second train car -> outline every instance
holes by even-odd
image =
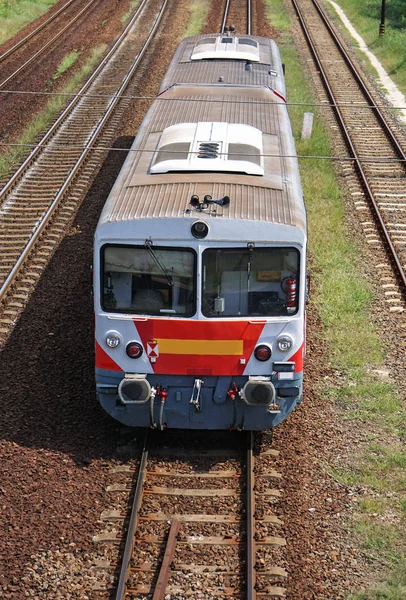
[[[122,423],[137,427],[266,430],[281,422],[301,399],[305,340],[306,216],[293,137],[285,99],[283,68],[276,42],[259,36],[214,35],[186,38],[178,48],[158,94],[144,120],[102,212],[95,235],[94,256],[94,287],[96,334],[96,383],[98,398],[106,411]]]

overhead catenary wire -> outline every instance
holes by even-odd
[[[346,102],[342,102],[335,104],[327,102],[320,103],[308,102],[297,102],[253,101],[249,100],[243,101],[234,99],[229,101],[220,98],[218,99],[204,99],[208,103],[215,103],[220,102],[224,104],[230,103],[234,104],[269,105],[273,106],[276,104],[284,106],[300,107],[321,108],[350,107],[356,109],[366,109],[373,110],[377,108],[383,108],[387,110],[406,110],[406,106],[393,106],[385,104],[374,105]],[[118,94],[95,94],[87,93],[79,94],[64,92],[60,92],[16,90],[0,90],[0,94],[11,94],[58,97],[77,98],[89,98],[110,99],[116,97]],[[176,102],[180,101],[199,102],[202,100],[186,97],[170,98],[158,95],[159,96],[148,95],[144,96],[140,95],[130,95],[122,94],[119,99],[128,100],[148,100],[150,101],[157,100],[165,102]]]
[[[104,146],[60,145],[35,144],[25,143],[0,142],[0,147],[5,146],[12,147],[43,148],[50,152],[54,151],[58,154],[63,154],[63,150],[89,150],[105,152],[120,152],[144,154],[154,154],[158,151],[156,149],[150,150]],[[243,156],[249,157],[251,156],[256,157],[290,159],[306,159],[329,160],[340,162],[353,162],[358,159],[348,156],[340,156],[291,154],[269,154],[265,153],[259,154],[251,154],[247,153]],[[406,163],[406,159],[401,158],[379,157],[372,157],[366,156],[359,158],[362,162],[387,164],[392,163]],[[182,151],[167,150],[172,155],[178,153],[183,155]],[[228,156],[227,152],[219,152],[217,156]],[[198,155],[200,151],[190,151],[189,154],[194,154]],[[160,150],[160,152],[165,153],[165,150]]]

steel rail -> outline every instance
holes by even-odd
[[[251,4],[252,4],[251,0],[247,0],[247,8],[246,12],[247,22],[247,30],[246,34],[251,36],[252,9]],[[224,33],[226,26],[227,19],[229,15],[230,4],[230,0],[227,0],[226,3],[224,11],[222,23],[220,33]]]
[[[362,159],[360,159],[347,129],[344,118],[329,82],[328,78],[303,17],[296,0],[292,0],[296,12],[317,66],[322,77],[322,80],[335,113],[341,130],[350,153],[355,165],[363,186],[366,191],[375,216],[379,224],[385,242],[389,251],[390,258],[396,266],[397,274],[402,281],[403,286],[406,291],[406,274],[401,263],[381,213],[373,192],[369,184],[367,175],[362,165]],[[329,30],[335,42],[341,50],[342,46],[334,32],[329,27]],[[349,56],[345,53],[345,60],[349,67],[351,63],[354,72],[357,72]],[[395,148],[397,152],[400,151],[403,158],[406,159],[406,157],[396,140]],[[381,114],[372,97],[370,98],[377,113]],[[389,126],[383,116],[386,128],[390,131]],[[319,9],[316,1],[312,0],[314,5]],[[397,139],[392,135],[389,139]],[[366,88],[365,87],[362,81],[362,88]]]
[[[4,80],[0,84],[0,89],[6,86],[6,84],[16,77],[18,74],[26,68],[35,60],[41,55],[57,40],[84,14],[92,4],[93,4],[98,0],[90,0],[86,6],[64,27],[50,40],[39,50],[33,55],[15,71]]]
[[[224,10],[223,19],[220,31],[220,33],[224,33],[226,27],[226,23],[229,11],[230,0],[227,0],[226,3],[225,9]]]
[[[33,160],[43,149],[43,148],[61,125],[71,113],[73,109],[79,102],[81,98],[96,79],[107,63],[118,49],[121,43],[132,27],[139,14],[144,7],[148,0],[143,0],[130,22],[116,41],[109,52],[86,82],[54,123],[43,137],[18,169],[0,191],[0,202],[4,197],[21,177],[33,161]]]
[[[128,85],[158,27],[167,4],[168,0],[164,0],[153,26],[142,48],[138,54],[130,70],[124,79],[118,91],[113,97],[103,117],[92,134],[87,145],[83,150],[78,160],[63,185],[59,190],[55,197],[46,214],[39,224],[4,283],[0,289],[0,301],[4,298],[23,264],[53,215],[61,199],[67,190],[88,155],[94,146],[97,138],[107,122]],[[148,0],[144,0],[131,21],[131,25],[147,1]],[[22,174],[27,166],[28,158],[19,170],[19,176]],[[69,115],[66,110],[56,123],[60,124],[62,122],[61,117]],[[103,67],[108,61],[109,53],[102,63]],[[47,141],[51,134],[48,132],[46,136]],[[0,194],[1,200],[5,187]],[[76,98],[70,105],[76,104]],[[118,38],[122,41],[123,35]],[[53,126],[52,130],[54,133],[55,129]],[[127,33],[129,26],[125,30]],[[43,140],[39,143],[43,145]],[[31,158],[29,162],[32,162],[32,155]]]
[[[52,15],[45,21],[30,33],[28,34],[18,42],[2,54],[0,56],[0,63],[2,62],[22,46],[43,29],[51,22],[54,20],[74,2],[78,0],[70,0]]]
[[[382,112],[379,108],[369,90],[365,84],[359,72],[348,53],[339,39],[327,18],[326,14],[322,9],[317,0],[312,0],[313,3],[333,39],[342,55],[345,61],[355,78],[369,104],[382,124],[385,133],[395,149],[398,155],[401,159],[406,161],[406,154],[403,149]]]
[[[139,516],[139,510],[141,506],[144,484],[146,476],[146,469],[148,458],[148,429],[145,435],[137,483],[132,507],[131,514],[124,551],[119,578],[117,591],[116,600],[124,600],[126,596],[127,583],[130,570],[130,563],[133,552],[135,537],[135,532],[138,526]]]
[[[251,0],[247,0],[247,35],[251,35],[251,15],[252,11],[251,4],[252,4]]]
[[[206,578],[212,587],[210,595],[248,599],[285,597],[285,589],[274,584],[276,580],[284,579],[288,576],[285,570],[261,561],[264,566],[257,570],[257,553],[266,554],[268,546],[283,547],[286,543],[283,537],[261,534],[259,542],[255,540],[255,513],[257,492],[265,505],[269,502],[269,497],[280,497],[279,490],[255,490],[254,432],[244,432],[243,447],[239,438],[238,447],[212,448],[210,443],[202,448],[201,444],[163,447],[150,448],[148,454],[159,458],[159,468],[156,463],[148,468],[145,456],[141,456],[136,487],[121,564],[118,587],[114,593],[115,600],[130,598],[148,597],[158,600],[175,595],[187,584],[189,595],[194,588],[193,576]],[[228,497],[241,498],[243,506],[229,506],[226,512],[213,513],[211,499]],[[171,509],[169,499],[178,495],[198,499],[199,506],[190,514],[187,505]],[[206,459],[223,457],[232,462],[226,470],[213,471],[211,459],[207,465],[201,463],[202,457]],[[232,548],[236,558],[220,570],[216,552],[221,559],[225,547]],[[140,543],[150,544],[151,559],[144,554],[137,556],[137,548]],[[264,515],[264,523],[283,525],[276,515]],[[186,485],[175,483],[180,478],[199,482],[208,481],[206,485],[190,483]],[[270,469],[258,477],[281,477],[276,471]],[[234,530],[233,534],[218,528],[221,523],[228,523]],[[145,497],[157,499],[141,512]],[[165,553],[156,564],[156,552],[153,548]],[[152,522],[162,524],[151,532],[149,527]],[[165,478],[168,483],[154,482],[155,477]],[[213,548],[208,559],[205,553],[204,548]],[[177,538],[180,525],[183,529],[183,535]],[[187,473],[179,463],[188,464]],[[231,485],[220,486],[226,479]],[[229,584],[225,584],[224,577],[230,578]],[[214,479],[218,482],[214,485],[208,482]],[[199,526],[206,524],[204,532]],[[197,543],[199,550],[193,549]],[[258,583],[262,589],[257,590]]]
[[[246,574],[247,594],[247,600],[256,600],[256,593],[255,586],[256,582],[255,563],[255,506],[254,487],[255,483],[253,449],[253,432],[249,431],[247,434],[247,516],[247,559],[246,564],[247,570]]]

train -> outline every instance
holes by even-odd
[[[268,430],[281,423],[302,400],[305,341],[307,238],[306,214],[293,135],[287,108],[284,69],[276,41],[263,37],[231,33],[192,36],[183,40],[176,50],[157,95],[145,117],[103,209],[94,236],[95,367],[97,396],[104,410],[115,419],[128,426],[159,429]]]

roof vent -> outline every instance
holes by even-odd
[[[181,123],[166,128],[161,136],[149,170],[152,174],[182,171],[239,172],[255,175],[264,175],[262,132],[257,128],[243,124],[232,124],[220,122],[201,122],[199,123]]]
[[[204,142],[199,144],[199,149],[197,157],[200,158],[206,158],[213,159],[218,158],[219,154],[220,144],[215,142],[214,143],[208,142]]]

